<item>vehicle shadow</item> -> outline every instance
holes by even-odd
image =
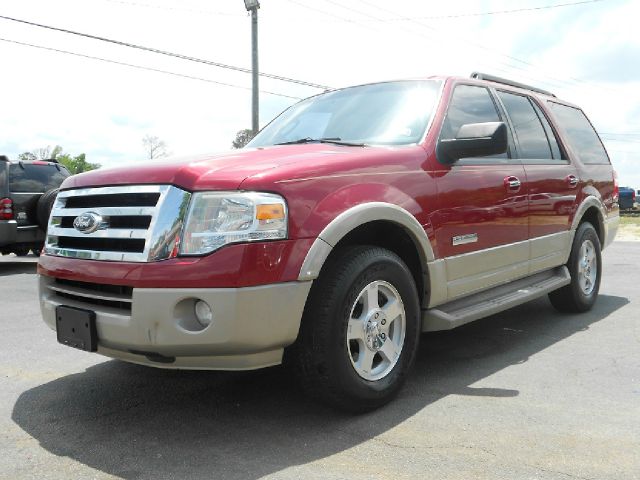
[[[66,376],[24,392],[17,400],[12,413],[12,420],[52,454],[66,456],[100,471],[126,479],[149,478],[201,478],[256,479],[268,474],[330,456],[366,441],[396,426],[432,403],[452,394],[511,398],[518,395],[519,391],[506,384],[501,388],[472,388],[474,383],[509,366],[528,361],[529,357],[604,319],[629,302],[626,298],[601,294],[595,309],[583,315],[559,315],[544,298],[452,331],[423,335],[416,365],[404,389],[395,401],[374,413],[352,416],[336,412],[314,403],[299,393],[285,370],[279,367],[250,373],[195,372],[160,370],[113,361],[106,361],[77,374]]]
[[[18,274],[35,274],[37,270],[37,262],[21,261],[22,262],[12,261],[2,261],[0,264],[0,276],[6,276]]]

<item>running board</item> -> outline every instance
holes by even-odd
[[[508,309],[545,295],[550,292],[570,283],[571,277],[565,265],[503,285],[423,311],[422,324],[422,331],[428,331],[449,330],[473,321]]]

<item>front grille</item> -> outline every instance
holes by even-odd
[[[129,286],[102,284],[61,279],[57,278],[48,287],[55,295],[61,298],[68,299],[92,305],[105,306],[118,309],[131,311],[133,287]]]
[[[49,255],[98,260],[141,262],[155,261],[170,258],[175,254],[182,228],[183,218],[190,199],[190,194],[176,187],[165,185],[139,185],[132,186],[87,188],[61,191],[57,196],[51,215],[45,248],[45,252]],[[77,227],[73,224],[80,215],[82,217]]]

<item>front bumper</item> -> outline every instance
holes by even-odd
[[[44,320],[50,328],[55,329],[55,311],[57,306],[64,305],[95,311],[98,336],[98,353],[131,362],[165,368],[239,370],[260,368],[281,363],[284,348],[295,341],[307,296],[312,282],[291,282],[239,288],[133,288],[130,298],[92,292],[73,285],[58,284],[53,277],[39,275],[40,304]],[[192,307],[196,299],[205,300],[213,310],[213,323],[202,330],[195,319]],[[131,305],[131,310],[117,307],[118,303],[103,300],[120,298],[120,305]]]

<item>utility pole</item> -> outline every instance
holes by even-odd
[[[252,129],[253,135],[257,135],[259,128],[259,86],[258,53],[258,10],[260,7],[259,0],[244,0],[246,9],[251,13],[252,57]]]

